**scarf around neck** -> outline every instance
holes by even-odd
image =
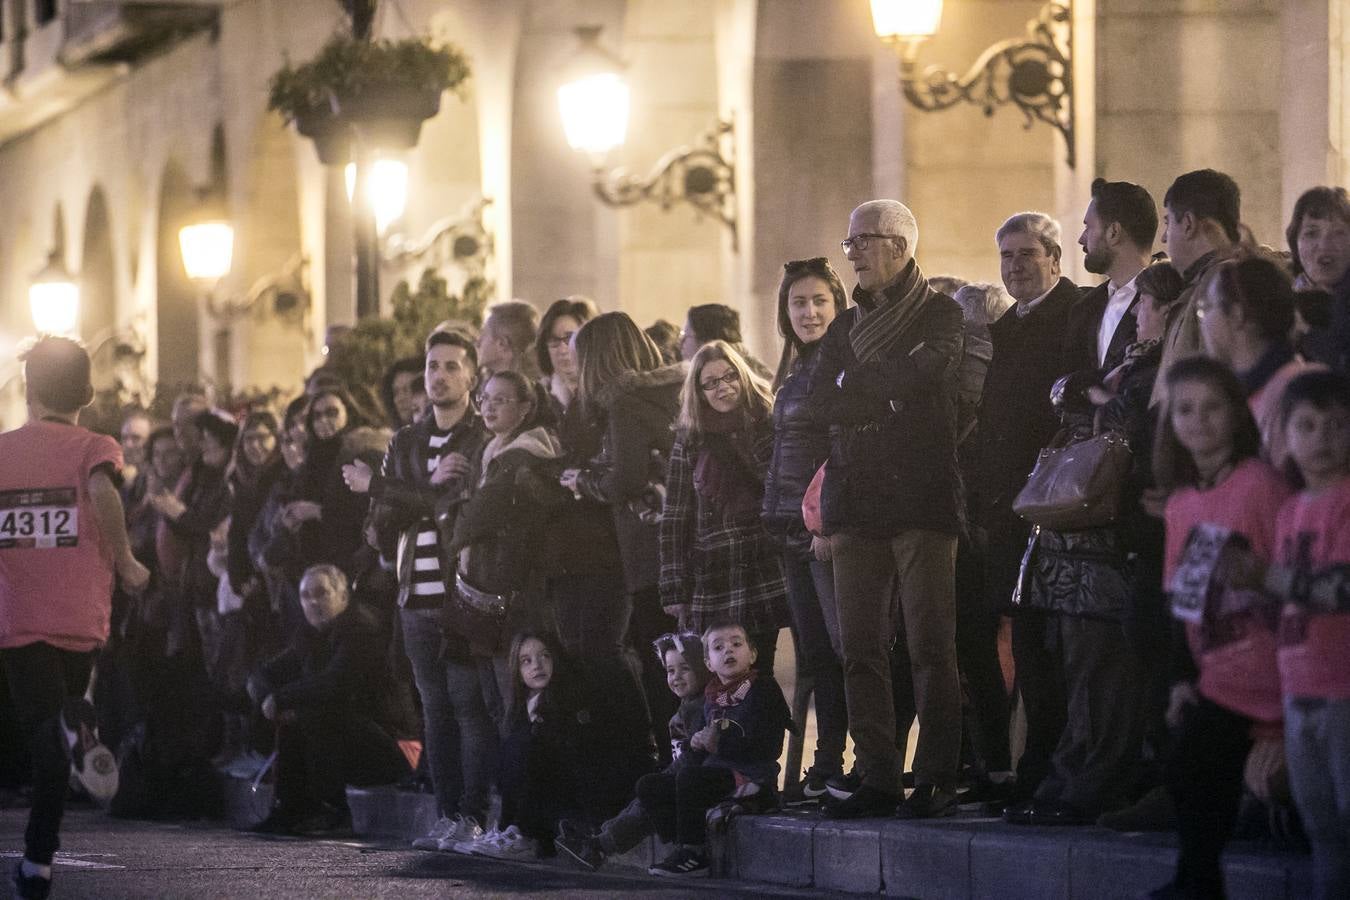
[[[911,259],[892,286],[883,290],[870,311],[865,304],[859,304],[857,317],[850,330],[849,338],[855,355],[861,363],[875,362],[900,338],[921,312],[929,287],[916,261]]]

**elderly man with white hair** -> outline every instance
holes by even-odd
[[[1049,398],[1053,383],[1073,368],[1073,349],[1067,338],[1071,311],[1080,300],[1080,288],[1060,274],[1061,232],[1057,221],[1040,212],[1022,212],[1009,217],[996,232],[1003,283],[1016,303],[989,327],[994,351],[985,382],[979,417],[979,460],[973,485],[977,521],[987,535],[985,584],[990,613],[1014,611],[1010,603],[1031,527],[1012,510],[1012,503],[1033,468],[1040,449],[1051,441],[1060,425]],[[1013,647],[1017,668],[1017,680],[1026,710],[1028,733],[1015,784],[1009,776],[1009,756],[985,761],[987,770],[1005,789],[986,796],[1000,811],[1004,801],[1027,800],[1050,769],[1050,761],[1065,720],[1063,689],[1058,684],[1058,665],[1044,645],[1047,613],[1016,607],[1013,622]]]
[[[808,403],[816,419],[830,426],[832,443],[821,494],[822,527],[833,559],[849,721],[862,784],[829,812],[839,819],[898,814],[907,818],[925,818],[953,813],[961,736],[961,706],[955,647],[954,563],[961,522],[956,453],[957,375],[963,340],[962,309],[954,300],[932,289],[914,258],[919,230],[911,210],[894,200],[873,200],[854,209],[842,247],[857,276],[853,307],[837,317],[822,340]],[[909,651],[920,731],[914,767],[917,790],[901,803],[902,750],[898,749],[889,650],[901,629]]]

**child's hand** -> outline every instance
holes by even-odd
[[[1260,800],[1268,803],[1272,795],[1272,788],[1279,783],[1285,770],[1285,750],[1283,738],[1262,738],[1254,743],[1246,761],[1244,772],[1244,781],[1249,790]]]
[[[690,741],[691,746],[709,753],[715,753],[718,741],[718,730],[715,723],[707,725],[702,729],[694,734]]]

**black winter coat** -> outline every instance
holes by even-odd
[[[819,424],[811,414],[808,403],[810,382],[818,357],[818,343],[806,346],[777,392],[773,412],[774,437],[773,454],[765,476],[762,521],[769,534],[791,551],[801,553],[809,551],[811,536],[803,523],[802,500],[813,477],[830,453],[830,429]]]
[[[631,372],[609,387],[598,400],[607,424],[600,455],[581,474],[577,485],[583,496],[610,505],[615,524],[627,591],[632,594],[658,585],[660,562],[655,516],[639,517],[645,495],[653,483],[664,483],[666,467],[675,435],[672,427],[677,414],[686,367],[678,363],[646,372]]]
[[[957,379],[964,334],[962,308],[953,300],[930,288],[916,319],[878,362],[863,364],[855,357],[849,333],[859,314],[855,306],[837,317],[820,342],[819,357],[809,388],[809,407],[816,422],[831,427],[831,448],[820,499],[824,534],[845,531],[883,540],[911,528],[958,534],[962,528],[961,491],[956,458],[956,425]],[[862,304],[872,302],[865,293],[855,289],[854,299]]]
[[[547,528],[550,538],[545,544],[542,566],[545,575],[550,578],[581,577],[611,572],[617,578],[622,569],[615,520],[607,504],[584,495],[551,508]],[[562,468],[584,469],[600,454],[605,431],[601,423],[584,413],[579,402],[574,401],[564,412],[560,408],[558,436],[563,448]]]

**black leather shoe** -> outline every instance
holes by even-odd
[[[895,817],[902,819],[925,819],[942,817],[954,814],[957,810],[957,798],[955,792],[944,790],[933,785],[921,784],[916,787],[909,797],[899,803],[895,811]]]
[[[847,798],[822,810],[822,815],[827,818],[840,819],[873,818],[888,817],[893,814],[899,800],[897,795],[863,784]]]
[[[1056,801],[1032,801],[1029,805],[1005,813],[1004,820],[1014,824],[1027,824],[1043,826],[1079,826],[1095,824],[1095,817],[1069,804]]]
[[[1034,805],[1034,801],[1027,800],[1008,804],[1001,804],[1001,808],[998,813],[1004,821],[1013,824],[1031,824],[1031,811]]]

